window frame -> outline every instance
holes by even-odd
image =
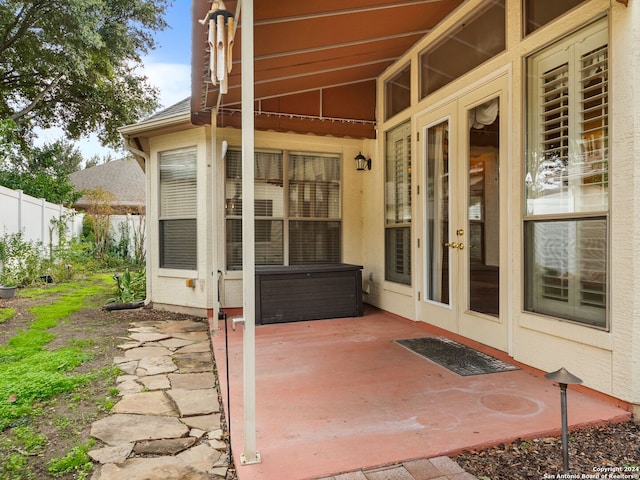
[[[608,18],[604,17],[524,59],[527,69],[527,139],[524,174],[523,249],[523,311],[586,327],[606,331],[610,331],[610,231],[611,188],[608,181],[610,160],[609,143],[609,72],[610,44]],[[566,272],[557,272],[550,282],[559,282],[566,277],[561,298],[550,300],[553,295],[545,295],[543,273],[533,271],[536,264],[535,239],[528,238],[528,232],[538,224],[551,224],[566,222],[572,250],[567,250]],[[594,282],[589,279],[589,274],[604,280],[604,287],[599,294],[605,298],[601,307],[591,307],[585,296],[593,294],[584,285]],[[596,235],[585,240],[590,244],[580,242],[582,225],[594,220],[605,222]],[[601,126],[596,128],[600,145],[592,151],[590,144],[594,129],[587,123],[593,123],[594,117],[601,121]],[[596,75],[603,93],[597,96],[589,92],[592,87],[587,82]],[[600,154],[600,170],[594,174],[589,159],[594,152]],[[604,271],[594,271],[585,266],[590,262],[604,263]],[[552,86],[557,90],[543,89],[553,81],[560,81],[565,92],[561,94],[558,85]],[[603,68],[594,76],[588,72],[598,61]],[[604,248],[598,248],[589,253],[590,245],[604,240]],[[604,57],[587,65],[594,52]],[[589,104],[599,97],[604,100],[594,108]],[[564,308],[559,302],[554,312],[553,301],[569,302]],[[584,320],[574,312],[581,309]],[[558,72],[556,79],[550,77],[554,70]],[[594,315],[594,308],[599,308],[600,316]],[[569,247],[559,242],[561,250]],[[550,163],[550,168],[545,170],[544,163]],[[535,199],[542,200],[538,209]],[[554,109],[552,102],[556,102],[559,107]],[[599,116],[590,117],[594,110]],[[552,116],[548,113],[563,111]],[[545,74],[549,80],[544,84]]]
[[[426,98],[499,55],[507,51],[507,0],[488,0],[462,19],[443,36],[418,53],[418,66],[419,70],[418,89],[419,101]],[[458,60],[454,62],[449,62],[453,51],[460,53],[460,45],[473,43],[473,39],[457,38],[462,31],[466,35],[473,35],[474,29],[478,30],[481,25],[477,20],[495,17],[491,14],[494,8],[502,8],[502,22],[500,26],[502,35],[502,44],[498,46],[486,44],[483,49],[475,47],[470,49],[476,54],[481,53],[485,58],[474,58],[470,54],[468,62],[463,63]],[[452,71],[446,72],[443,67],[433,69],[433,64],[429,62],[429,56],[441,54],[442,59],[439,65],[446,64],[460,67],[457,72]],[[428,70],[435,70],[442,78],[435,81],[429,78]],[[475,41],[480,43],[483,38],[482,34],[477,34]],[[443,48],[445,53],[440,53]]]
[[[197,271],[198,254],[197,227],[198,203],[197,178],[198,152],[197,145],[161,151],[157,154],[158,162],[158,267],[164,269]],[[182,188],[178,183],[179,192],[168,192],[170,197],[165,205],[164,199],[167,195],[163,187],[163,158],[173,161],[170,156],[184,155],[180,158],[182,162],[188,156],[189,164],[185,167],[192,172],[184,176]],[[171,224],[184,225],[180,230],[184,233],[184,226],[190,227],[191,235],[186,236],[175,233],[176,237],[174,240],[180,244],[181,258],[177,260],[169,254],[165,227]],[[177,201],[172,198],[188,199],[186,203]],[[176,178],[172,181],[181,181]],[[183,183],[185,178],[188,183]]]
[[[412,149],[412,138],[411,121],[407,120],[385,132],[385,174],[384,249],[385,281],[412,286],[412,210],[413,206]],[[398,161],[397,157],[391,157],[390,150],[392,143],[401,144],[403,158]],[[404,191],[405,200],[401,207],[404,212],[398,212],[398,201],[391,201],[390,196],[397,198],[400,190]],[[406,168],[405,176],[398,181],[390,180],[391,172],[397,172],[399,168]],[[394,240],[394,236],[402,242],[401,259],[397,255],[397,244]],[[394,208],[395,215],[390,215],[389,208]],[[400,269],[393,269],[393,265],[400,266]],[[405,185],[405,189],[400,189],[401,185]]]
[[[321,223],[327,223],[328,229],[338,223],[337,238],[328,239],[337,241],[338,246],[324,253],[334,261],[321,262],[316,259],[324,257],[323,252],[311,254],[316,260],[311,260],[308,264],[330,263],[334,264],[342,262],[342,157],[339,153],[329,152],[312,152],[292,150],[255,149],[256,163],[261,154],[281,155],[280,178],[255,178],[256,190],[261,185],[275,184],[281,188],[281,196],[277,200],[273,197],[266,198],[273,201],[275,211],[260,213],[256,207],[255,222],[276,222],[280,225],[281,239],[281,260],[266,264],[256,261],[256,265],[297,265],[301,263],[292,258],[293,252],[302,250],[295,244],[295,237],[293,225],[302,222],[313,222],[314,227]],[[241,234],[241,207],[239,215],[236,202],[230,207],[231,198],[229,193],[230,180],[241,182],[241,171],[232,178],[228,176],[230,156],[241,152],[238,147],[229,147],[225,164],[225,270],[230,271],[242,271],[241,239],[237,238],[234,242],[228,235],[231,230]],[[297,157],[309,157],[313,159],[327,158],[336,161],[334,179],[315,181],[303,178],[290,178],[294,175],[293,164]],[[308,193],[312,202],[296,210],[292,206],[292,194],[304,192],[305,198]],[[317,203],[317,197],[328,196],[338,201],[337,207]],[[330,187],[317,189],[320,184],[332,184],[337,187],[337,194],[330,191]],[[264,202],[266,199],[256,199],[255,202]],[[260,252],[256,247],[256,258]],[[235,253],[231,251],[232,247],[236,249]],[[230,210],[235,210],[230,215]],[[326,211],[326,216],[321,215]]]

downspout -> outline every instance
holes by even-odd
[[[150,160],[150,156],[139,148],[131,144],[131,138],[123,135],[125,148],[134,155],[143,158],[146,165]],[[145,260],[146,270],[146,295],[144,303],[147,305],[151,303],[152,282],[151,269],[149,262]],[[149,205],[150,188],[148,182],[147,170],[145,166],[144,170],[145,176],[145,205]],[[147,233],[145,227],[145,256],[149,251],[149,236]],[[147,216],[147,212],[145,207],[145,219]],[[148,227],[148,222],[146,224]]]
[[[124,137],[126,150],[137,156],[141,157],[146,161],[144,162],[148,162],[150,159],[149,155],[144,152],[130,143],[132,138],[128,137]]]

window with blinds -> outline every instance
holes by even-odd
[[[196,167],[197,151],[195,147],[159,152],[159,257],[159,264],[161,268],[168,268],[194,270],[197,268],[197,184]]]
[[[407,122],[386,133],[385,204],[385,280],[406,284],[411,284],[411,212],[412,207],[411,188],[411,136],[410,123]]]
[[[341,186],[340,157],[336,155],[313,153],[263,150],[255,152],[255,261],[257,265],[335,264],[341,262]],[[229,149],[226,156],[226,261],[228,270],[242,270],[242,162],[240,150]]]
[[[532,56],[528,61],[528,123],[529,140],[525,181],[526,187],[525,242],[525,310],[553,316],[600,328],[607,329],[608,229],[609,195],[608,182],[608,25],[605,19]]]

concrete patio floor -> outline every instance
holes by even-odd
[[[244,443],[242,365],[242,328],[228,331],[228,345],[230,398],[231,439],[239,480],[299,480],[326,477],[414,460],[454,455],[465,449],[495,445],[521,438],[556,435],[560,432],[560,389],[538,372],[528,369],[472,376],[460,376],[398,345],[394,340],[440,335],[426,325],[412,322],[369,307],[363,317],[256,326],[256,347],[257,449],[261,456],[262,463],[244,466],[239,463]],[[630,413],[603,398],[569,388],[567,397],[569,428],[604,421],[618,422],[630,419]],[[220,330],[211,337],[223,395],[226,399],[226,362],[224,322],[220,322]],[[366,478],[350,474],[339,478]]]

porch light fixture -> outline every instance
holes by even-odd
[[[371,158],[367,159],[360,151],[359,154],[354,158],[356,165],[356,170],[361,171],[367,170],[371,170]]]
[[[571,374],[563,367],[556,371],[543,375],[548,379],[559,384],[561,393],[561,410],[562,432],[563,464],[563,473],[568,474],[569,472],[568,447],[568,430],[566,393],[568,384],[580,384],[584,383],[581,379]]]
[[[215,85],[220,85],[220,94],[226,94],[228,90],[228,73],[230,73],[232,66],[232,51],[235,31],[233,14],[226,10],[223,0],[215,0],[204,18],[198,21],[204,26],[208,21],[208,41],[210,52],[210,68],[211,82]]]

